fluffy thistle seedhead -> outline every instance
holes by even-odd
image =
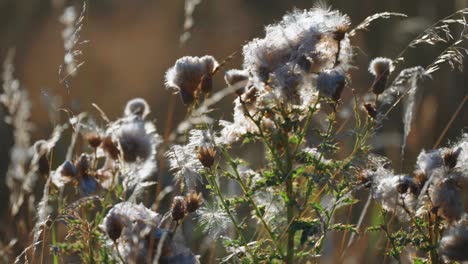
[[[173,201],[171,207],[171,214],[174,221],[178,221],[184,218],[187,213],[187,206],[185,198],[182,196],[175,196],[173,199]]]
[[[456,261],[461,262],[468,261],[468,223],[467,219],[463,219],[458,223],[447,230],[440,241],[439,246],[439,251],[440,253],[446,261]]]
[[[383,75],[389,75],[394,69],[393,60],[392,60],[388,58],[381,57],[377,57],[372,60],[369,65],[369,72],[376,77]]]
[[[193,103],[199,92],[209,92],[212,88],[212,75],[214,71],[218,66],[218,62],[211,56],[206,55],[202,57],[192,57],[188,56],[178,59],[173,67],[172,67],[166,72],[165,81],[166,88],[174,91],[180,94],[183,101],[186,105]]]
[[[352,56],[352,51],[346,31],[350,23],[349,18],[339,12],[320,7],[316,7],[309,10],[296,10],[284,16],[280,22],[266,27],[266,34],[264,38],[253,40],[243,47],[244,67],[252,76],[251,80],[260,88],[264,82],[270,84],[270,79],[273,79],[273,88],[279,88],[286,84],[290,90],[301,83],[308,73],[316,73],[333,68],[338,61],[345,71],[350,67],[349,63]],[[288,91],[290,95],[295,93]]]
[[[188,213],[192,213],[196,211],[201,205],[203,202],[202,193],[197,193],[194,191],[192,191],[188,193],[185,198],[186,204],[186,208]]]
[[[317,78],[317,88],[320,92],[322,94],[335,100],[339,100],[342,92],[346,84],[346,76],[342,70],[333,69],[331,70],[327,70],[319,74]]]
[[[374,94],[378,95],[382,93],[385,89],[387,84],[388,78],[390,74],[394,69],[393,61],[391,59],[380,57],[376,57],[378,58],[373,59],[370,64],[369,67],[369,71],[371,74],[375,76],[375,78],[372,85],[372,90]]]
[[[464,209],[461,195],[459,187],[455,179],[448,177],[449,178],[440,179],[434,184],[433,184],[429,190],[429,194],[436,212],[444,218],[450,223],[460,219],[464,213]]]
[[[136,116],[142,119],[146,118],[146,117],[150,112],[150,108],[147,102],[142,98],[135,98],[129,101],[128,101],[124,110],[124,115],[127,116]]]
[[[126,122],[119,127],[113,134],[114,138],[118,141],[122,151],[123,159],[127,162],[135,162],[138,160],[146,160],[152,156],[154,145],[152,139],[152,135],[147,133],[144,123],[139,121],[134,121],[132,122]]]

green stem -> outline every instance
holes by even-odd
[[[281,247],[275,235],[270,228],[263,217],[261,212],[249,193],[247,187],[243,181],[238,171],[237,166],[230,156],[224,148],[221,148],[221,150],[233,169],[235,175],[234,175],[236,179],[240,185],[243,192],[246,197],[253,208],[257,217],[259,218],[262,224],[269,235],[271,240],[272,240],[279,251],[280,255],[284,257],[284,255],[281,249]]]
[[[217,183],[213,172],[210,168],[209,170],[209,174],[207,178],[207,179],[210,184],[210,185],[214,187],[215,193],[219,198],[223,206],[224,210],[228,215],[228,216],[232,222],[247,252],[253,257],[254,261],[254,263],[258,263],[257,257],[256,256],[250,249],[247,243],[247,240],[245,236],[242,231],[242,229],[238,224],[231,212],[231,211],[224,198],[218,184]]]

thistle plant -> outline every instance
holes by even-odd
[[[38,207],[33,222],[27,226],[29,233],[15,263],[41,262],[65,263],[76,261],[87,263],[197,263],[211,262],[238,263],[315,263],[325,261],[330,255],[342,263],[359,237],[377,233],[386,241],[387,246],[375,250],[400,263],[408,256],[413,263],[444,263],[468,261],[468,217],[465,210],[463,193],[468,185],[468,137],[466,133],[444,147],[439,147],[446,130],[431,150],[422,150],[415,161],[414,171],[406,172],[394,167],[388,158],[373,153],[371,141],[379,132],[390,112],[403,102],[403,134],[401,152],[402,163],[415,114],[416,96],[422,81],[429,80],[444,63],[461,71],[467,50],[461,45],[468,37],[466,19],[468,9],[462,9],[436,23],[414,39],[394,58],[379,57],[369,60],[368,73],[373,80],[365,89],[356,89],[352,81],[356,51],[352,38],[377,18],[405,17],[398,13],[381,13],[369,17],[353,28],[348,15],[321,5],[306,10],[293,10],[276,23],[266,26],[265,35],[247,42],[242,48],[243,65],[229,69],[235,53],[220,61],[210,55],[181,57],[166,71],[164,84],[169,91],[179,95],[186,110],[186,117],[172,133],[159,134],[160,125],[153,121],[150,104],[142,97],[127,101],[120,118],[110,119],[104,110],[93,104],[97,114],[67,112],[66,123],[55,128],[49,139],[30,143],[30,105],[25,92],[14,77],[12,53],[4,63],[3,90],[0,97],[15,135],[10,168],[7,174],[12,216],[22,213],[27,203]],[[67,9],[62,20],[66,23],[66,78],[83,65],[69,56],[82,55],[75,48],[83,22],[84,12],[79,17]],[[425,44],[447,44],[447,48],[429,65],[399,69],[406,53],[412,48]],[[217,102],[233,94],[232,118],[220,119],[213,116]],[[187,1],[185,33],[180,42],[188,41],[194,8],[200,1]],[[54,149],[65,137],[70,130],[67,154],[53,158]],[[354,206],[362,206],[357,223],[341,215],[353,212]],[[364,224],[372,203],[376,204],[377,215],[371,224]],[[190,248],[186,229],[201,242],[199,247]],[[42,186],[40,200],[35,203],[33,187]],[[261,155],[252,159],[245,150],[256,148]],[[216,83],[216,77],[224,73],[225,84]],[[352,113],[343,122],[339,117],[345,111]],[[466,96],[451,120],[458,115],[466,101]],[[170,185],[161,181],[166,176],[170,177]],[[368,197],[364,204],[360,197]],[[220,91],[219,85],[228,86]]]

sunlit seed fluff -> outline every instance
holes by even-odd
[[[441,254],[445,261],[460,261],[458,262],[468,261],[468,222],[465,218],[455,225],[449,228],[443,235],[440,241],[439,246],[439,253]]]
[[[292,63],[293,69],[297,66],[301,69],[305,71],[319,72],[324,69],[333,67],[336,59],[336,55],[339,51],[339,46],[337,38],[343,40],[348,37],[344,35],[334,33],[348,27],[350,22],[348,17],[336,11],[322,8],[313,8],[309,10],[295,10],[289,14],[285,15],[280,22],[266,27],[266,36],[262,39],[254,39],[243,47],[244,63],[244,68],[248,70],[252,73],[254,78],[261,82],[267,82],[270,74],[275,72],[279,68],[288,63]],[[348,67],[347,63],[343,63],[342,67]],[[344,48],[343,51],[347,52],[350,49]],[[348,44],[345,40],[344,45]]]
[[[393,61],[391,59],[380,57],[376,57],[378,58],[373,59],[370,64],[369,67],[369,71],[371,74],[375,76],[375,78],[372,85],[372,91],[376,94],[378,95],[382,93],[385,89],[387,85],[388,78],[390,74],[394,69]]]
[[[222,209],[218,207],[218,203],[214,203],[212,204],[206,204],[198,209],[197,212],[198,219],[200,224],[203,228],[204,232],[211,236],[215,240],[219,235],[226,233],[228,229],[232,223],[227,213]]]
[[[390,74],[394,69],[393,60],[386,58],[382,57],[378,57],[373,59],[370,63],[369,68],[369,72],[376,77],[381,75],[384,74]]]
[[[346,77],[343,71],[334,69],[330,70],[327,70],[319,74],[317,78],[317,88],[322,95],[332,98],[334,100],[339,100],[342,92],[346,84]]]
[[[146,117],[150,112],[150,108],[147,102],[142,98],[135,98],[129,101],[128,101],[124,110],[124,115],[127,116],[133,116],[131,115],[137,116],[142,119],[145,119]]]
[[[405,209],[405,208],[410,211],[414,211],[416,204],[416,197],[409,187],[412,180],[409,176],[401,175],[386,175],[385,177],[379,178],[374,179],[374,183],[373,194],[374,199],[381,204],[384,210],[389,211],[395,213],[398,218],[403,221],[409,220],[409,216]]]
[[[207,56],[200,57],[192,57],[188,56],[178,59],[173,67],[172,67],[166,72],[165,79],[165,84],[166,88],[174,91],[180,94],[184,104],[191,104],[195,99],[195,98],[200,91],[207,92],[211,91],[212,87],[212,75],[219,63],[211,56]]]
[[[153,150],[154,145],[152,139],[152,135],[148,134],[146,130],[143,122],[134,121],[136,122],[127,122],[123,124],[115,131],[114,136],[118,141],[122,150],[124,160],[127,162],[135,162],[139,160],[145,160],[151,157]]]
[[[426,151],[424,150],[418,155],[416,163],[418,168],[419,169],[424,172],[427,178],[431,177],[433,171],[443,166],[444,162],[440,150],[434,150]]]
[[[116,237],[120,233],[118,240],[118,249],[123,258],[131,263],[145,263],[149,251],[153,252],[149,247],[149,240],[152,236],[157,245],[158,241],[156,235],[156,228],[159,224],[161,218],[160,215],[152,211],[141,204],[136,204],[129,202],[124,202],[114,205],[104,218],[100,226],[109,236],[112,239]]]
[[[194,149],[188,149],[187,146],[174,145],[165,154],[168,159],[169,163],[170,170],[174,173],[174,177],[177,182],[181,182],[182,181],[190,187],[194,187],[197,181],[200,180],[200,176],[198,172],[202,170],[203,166],[197,157],[196,153]]]
[[[237,90],[236,88],[236,93],[239,95],[243,93],[245,89],[245,85],[246,85],[249,78],[249,76],[248,71],[244,70],[232,69],[225,73],[224,78],[227,84],[231,87],[233,87],[237,85],[240,86]]]

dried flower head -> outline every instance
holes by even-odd
[[[211,168],[211,167],[214,163],[216,154],[216,150],[212,147],[202,147],[198,148],[197,158],[198,158],[203,166],[207,168]]]
[[[378,58],[373,59],[370,64],[369,67],[369,71],[373,76],[374,74],[375,78],[372,85],[372,89],[373,93],[378,95],[382,93],[385,89],[387,84],[388,78],[390,74],[394,69],[393,61],[391,59],[380,57],[376,57]]]
[[[202,193],[197,193],[194,191],[192,191],[188,193],[185,198],[186,204],[186,206],[188,213],[192,213],[196,211],[201,205],[203,202]]]
[[[462,202],[462,198],[460,192],[459,186],[456,184],[456,180],[450,177],[442,179],[440,179],[429,188],[429,194],[431,198],[434,208],[437,209],[437,213],[447,220],[447,221],[452,222],[460,219],[464,212],[464,208]]]
[[[349,24],[345,24],[338,26],[334,32],[333,33],[333,37],[336,41],[340,41],[344,39],[345,37],[346,32],[349,30]]]
[[[60,188],[61,188],[66,184],[68,183],[78,175],[78,171],[74,164],[71,161],[67,160],[57,168],[55,172],[52,173],[51,178],[52,183],[56,186]]]
[[[122,216],[114,213],[111,213],[104,219],[103,224],[104,222],[105,229],[109,237],[114,241],[116,241],[121,235],[122,231],[124,227],[124,220]]]
[[[191,104],[197,96],[200,91],[209,92],[212,88],[212,75],[214,71],[218,66],[218,62],[211,56],[206,56],[200,57],[188,57],[190,56],[183,57],[177,60],[174,66],[167,71],[165,77],[165,84],[167,88],[175,91],[175,92],[180,94],[184,104]]]
[[[111,136],[107,136],[103,138],[102,144],[101,146],[102,148],[109,156],[111,158],[114,160],[117,160],[120,154],[120,152],[117,145],[113,140]]]
[[[317,88],[320,92],[322,94],[335,100],[339,100],[346,83],[346,76],[342,70],[333,69],[331,70],[326,70],[320,73],[317,79]]]
[[[364,108],[366,111],[369,117],[373,119],[376,119],[377,115],[378,114],[376,109],[375,109],[374,105],[373,105],[369,103],[365,104],[364,103]]]
[[[124,113],[125,116],[136,116],[142,119],[146,118],[146,117],[150,112],[150,108],[147,102],[142,98],[135,98],[129,101],[128,101],[125,108]]]
[[[79,158],[75,161],[75,165],[77,169],[78,175],[82,176],[88,174],[88,171],[90,166],[89,161],[89,157],[88,155],[83,153],[84,154],[81,154]]]
[[[124,160],[128,162],[133,162],[139,159],[145,160],[149,158],[152,152],[151,136],[147,134],[143,123],[132,123],[123,125],[116,133],[116,137],[118,138],[120,145],[122,149]]]
[[[440,241],[439,246],[439,251],[440,253],[446,261],[456,261],[461,262],[468,261],[468,224],[465,218],[458,223],[447,230]]]
[[[249,78],[248,71],[244,70],[232,69],[225,73],[224,78],[227,84],[232,87],[237,85],[241,86],[237,89],[236,90],[236,94],[240,95],[244,93],[245,89],[245,85],[246,85]]]
[[[97,148],[101,145],[102,140],[102,136],[97,132],[90,132],[85,135],[85,139],[86,139],[88,143],[91,147],[96,149]]]
[[[72,178],[76,176],[78,171],[74,164],[71,161],[67,160],[58,168],[57,172],[58,170],[62,176]]]
[[[415,183],[421,187],[426,183],[427,179],[427,177],[423,170],[418,170],[414,172],[414,179]]]
[[[444,164],[447,168],[451,169],[455,167],[457,165],[458,159],[459,156],[462,151],[462,148],[457,148],[455,149],[449,149],[444,152],[443,156]]]
[[[173,199],[173,201],[171,207],[171,214],[174,221],[178,221],[184,218],[187,213],[187,205],[184,197],[182,196],[175,196]]]

